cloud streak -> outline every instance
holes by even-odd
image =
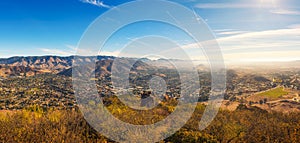
[[[275,6],[271,5],[264,5],[252,3],[202,3],[195,5],[196,8],[207,9],[227,9],[232,8],[230,9],[234,8],[236,9],[247,8],[272,8]]]
[[[217,39],[217,40],[224,50],[243,50],[247,49],[268,50],[291,50],[296,48],[300,46],[300,28],[288,28],[290,29],[285,29],[269,30],[265,31],[249,32],[247,33],[230,36]]]
[[[215,31],[217,35],[224,36],[234,35],[246,33],[249,31],[243,31],[229,30],[225,31],[227,30],[222,30],[224,31]]]
[[[262,60],[260,61],[277,60],[293,60],[297,59],[300,60],[299,56],[300,52],[299,50],[300,44],[300,28],[294,27],[296,28],[291,28],[271,30],[250,32],[218,38],[216,38],[222,50],[224,57],[225,61],[257,61]],[[194,54],[200,55],[200,53],[193,52],[195,48],[199,48],[198,44],[203,45],[200,43],[195,43],[191,44],[185,45],[181,47],[187,51],[190,51],[189,55],[198,59],[203,57],[197,56]],[[209,41],[202,42],[208,46],[210,45]]]
[[[108,8],[108,9],[112,7],[106,4],[103,3],[105,2],[98,0],[81,0],[81,2],[91,4],[99,7]]]
[[[261,8],[270,9],[269,12],[274,14],[287,15],[296,15],[296,16],[300,15],[300,11],[296,10],[292,10],[281,8],[279,9],[276,3],[270,2],[251,3],[251,2],[244,3],[238,2],[240,3],[200,3],[195,5],[196,8],[205,9],[236,9],[253,8]]]
[[[54,49],[44,48],[39,49],[46,54],[51,54],[55,55],[66,56],[73,55],[74,54],[73,50],[72,52],[63,51],[63,50]]]
[[[269,11],[274,14],[287,15],[296,15],[300,16],[300,11],[291,10],[287,10],[282,9],[278,10],[275,10]]]

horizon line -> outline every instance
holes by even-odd
[[[234,61],[232,60],[228,60],[224,59],[224,63],[258,63],[263,63],[280,62],[291,62],[300,61],[300,59],[272,59],[268,58],[270,59],[250,59]],[[0,60],[13,58],[17,57],[21,57],[25,58],[30,57],[70,57],[74,56],[85,57],[102,56],[109,57],[117,57],[119,56],[105,55],[95,55],[91,56],[79,55],[54,55],[48,54],[50,55],[18,55],[6,57],[0,57]],[[207,62],[207,60],[206,59],[202,60],[190,60],[195,62],[200,61],[198,62],[203,61]],[[173,59],[171,58],[167,60],[181,60],[185,61],[182,59]],[[137,58],[139,57],[119,57],[122,58]],[[165,59],[167,58],[165,58],[161,58],[157,59],[154,60]],[[141,59],[146,57],[142,57],[138,59]],[[152,60],[154,59],[148,58],[146,58]]]

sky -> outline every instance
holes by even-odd
[[[300,0],[173,0],[171,1],[185,6],[196,13],[205,21],[212,31],[216,38],[219,44],[226,62],[276,61],[285,61],[300,60]],[[76,48],[82,36],[90,24],[98,17],[104,13],[120,5],[131,1],[123,0],[18,0],[4,0],[0,2],[0,58],[5,58],[13,56],[31,56],[52,55],[67,56],[76,54]],[[202,59],[201,54],[193,51],[194,41],[189,39],[188,36],[181,31],[169,25],[152,22],[149,21],[127,26],[116,32],[107,42],[100,54],[113,55],[118,55],[123,47],[133,39],[149,35],[156,35],[168,37],[180,45],[186,48],[187,53],[194,59]]]

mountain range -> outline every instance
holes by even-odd
[[[72,65],[75,60],[75,56],[62,57],[58,56],[36,56],[32,57],[18,57],[4,58],[0,59],[0,77],[5,78],[9,77],[22,76],[33,76],[37,74],[49,73],[67,76],[72,76]],[[129,63],[135,63],[132,68],[135,70],[143,70],[153,68],[153,66],[158,66],[161,68],[175,68],[168,60],[164,59],[152,60],[145,58],[140,59],[132,58],[118,58],[118,63],[119,61],[121,66],[119,66],[116,70],[124,71],[129,70],[127,66]],[[97,76],[110,73],[114,61],[117,57],[107,56],[97,56],[96,58],[97,60],[94,72]],[[87,56],[86,57],[82,56],[77,56],[76,62],[86,62],[88,63],[96,59],[95,57]],[[181,63],[184,61],[176,60],[170,60],[173,62]]]
[[[63,57],[57,56],[33,56],[31,57],[21,57],[1,58],[0,61],[0,76],[2,77],[19,76],[32,76],[36,74],[49,73],[57,74],[61,74],[66,73],[71,70],[72,64],[74,61],[74,56]],[[105,61],[109,62],[109,60],[112,60],[116,57],[108,56],[97,56],[97,60],[101,61]],[[90,61],[90,60],[95,57],[79,57],[81,61]]]
[[[18,76],[32,76],[38,74],[49,73],[70,76],[72,75],[72,65],[74,61],[75,56],[61,57],[62,56],[30,56],[28,57],[18,57],[4,58],[0,58],[0,77],[3,78]],[[138,61],[134,68],[139,69],[146,69],[152,66],[157,66],[161,68],[175,68],[174,63],[177,68],[179,64],[181,68],[186,66],[187,69],[191,69],[190,64],[187,64],[187,61],[183,60],[173,59],[165,59],[151,60],[147,58],[142,58],[137,60],[136,58],[119,58],[122,63],[126,64],[132,60]],[[97,75],[105,74],[110,73],[113,63],[116,57],[110,56],[99,56],[95,57],[87,56],[76,56],[78,58],[77,62],[89,62],[92,60],[97,59],[95,73]],[[289,62],[278,62],[254,63],[246,64],[243,66],[238,65],[238,69],[244,67],[244,68],[251,67],[258,70],[264,66],[263,70],[271,69],[275,69],[280,70],[277,68],[283,69],[300,68],[300,61],[291,61]],[[209,66],[201,64],[197,66],[197,70],[207,70]],[[228,67],[235,69],[235,65],[228,65]]]

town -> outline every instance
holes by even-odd
[[[299,71],[282,71],[271,73],[270,72],[248,73],[241,70],[235,70],[231,69],[227,71],[227,87],[224,96],[224,100],[227,106],[243,104],[250,106],[256,106],[263,108],[262,104],[275,105],[276,101],[281,102],[285,101],[286,104],[291,104],[295,105],[295,110],[299,111],[299,99],[300,82]],[[72,77],[65,75],[46,73],[33,76],[17,76],[0,79],[0,110],[19,110],[33,105],[37,105],[44,108],[66,109],[75,110],[77,105],[72,85]],[[180,77],[175,69],[160,69],[155,72],[148,73],[147,70],[136,71],[131,73],[129,78],[130,84],[130,88],[126,90],[131,92],[134,97],[143,98],[150,96],[155,96],[149,86],[149,80],[154,76],[158,76],[165,80],[167,85],[167,89],[159,98],[161,101],[173,99],[180,100]],[[97,89],[100,97],[105,97],[118,96],[119,90],[125,90],[114,88],[111,81],[111,74],[101,74],[90,80],[96,81]],[[194,93],[192,94],[200,96],[197,97],[199,102],[205,104],[211,93],[211,83],[210,72],[202,70],[198,70],[199,76],[199,82],[201,86],[198,94]],[[276,97],[268,97],[263,94],[269,90],[273,90],[275,89],[282,89],[283,94]],[[280,94],[280,90],[276,92]]]

